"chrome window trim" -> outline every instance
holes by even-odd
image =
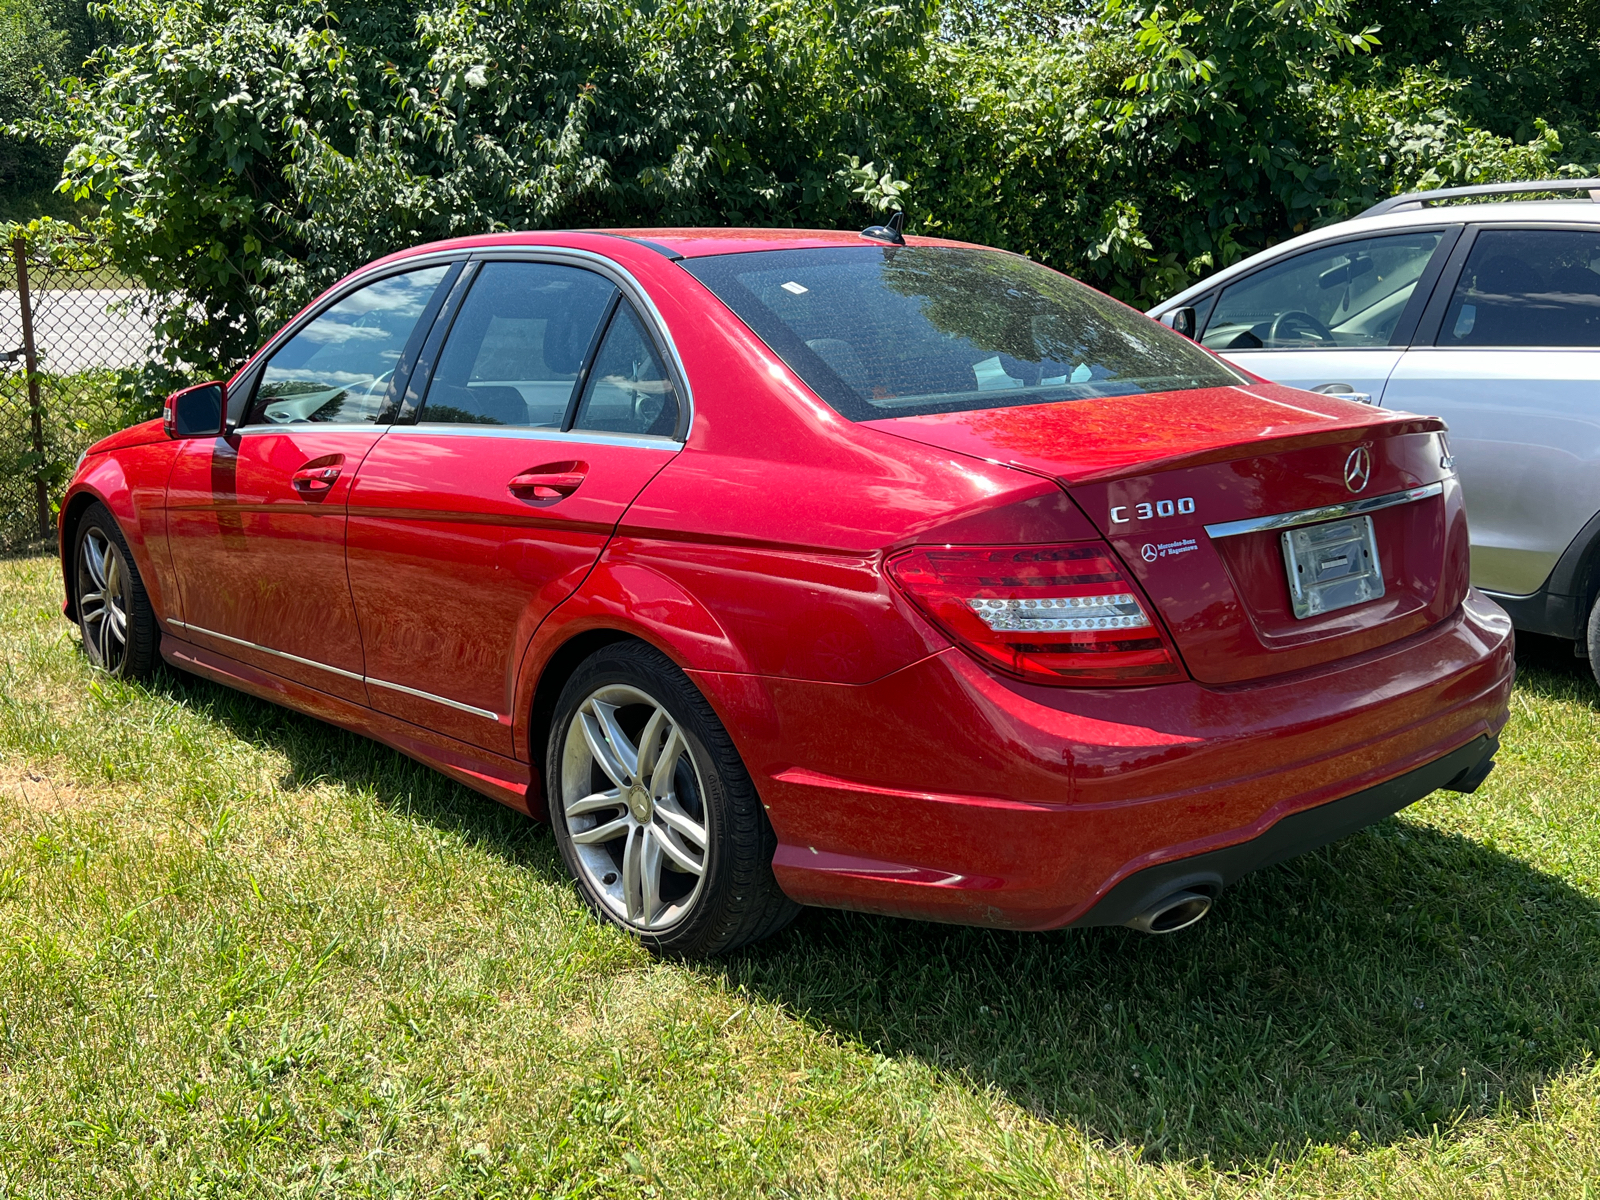
[[[337,675],[341,677],[403,693],[504,724],[509,718],[505,715],[427,692],[352,672],[323,663],[211,630],[169,617],[165,623],[183,631],[196,633]]]
[[[562,431],[547,428],[445,423],[422,424],[387,427],[386,436],[410,437],[417,436],[478,437],[615,446],[637,446],[679,452],[685,445],[675,438],[661,435],[621,434],[579,430]]]
[[[627,269],[614,260],[593,251],[562,247],[529,245],[482,247],[471,252],[471,261],[544,261],[585,267],[597,271],[611,279],[646,317],[651,324],[657,341],[667,354],[669,365],[682,396],[686,417],[681,438],[674,436],[667,440],[686,443],[692,431],[695,412],[694,398],[688,375],[666,322],[649,293]]]
[[[310,432],[325,433],[373,432],[381,434],[391,427],[371,422],[328,422],[300,421],[288,423],[261,423],[238,427],[231,432],[237,435],[294,432],[301,433]]]
[[[1364,514],[1442,494],[1444,484],[1440,481],[1396,493],[1285,513],[1206,525],[1205,532],[1214,540],[1262,531],[1277,530]]]

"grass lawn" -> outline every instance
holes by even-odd
[[[1196,931],[1160,940],[1117,929],[1021,936],[810,910],[783,936],[723,963],[661,963],[583,914],[546,830],[370,742],[175,672],[134,688],[92,675],[59,611],[59,578],[50,558],[0,560],[0,1197],[171,1196],[1386,1196],[1587,1195],[1600,1168],[1600,716],[1588,671],[1548,642],[1528,646],[1498,769],[1475,797],[1441,793],[1363,834],[1245,880]]]

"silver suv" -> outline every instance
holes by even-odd
[[[1384,201],[1354,219],[1305,234],[1225,269],[1151,310],[1154,316],[1253,373],[1284,384],[1445,418],[1467,508],[1472,544],[1471,581],[1505,607],[1519,629],[1570,639],[1600,676],[1600,325],[1600,180],[1559,180],[1414,192]],[[1582,200],[1484,201],[1485,196],[1586,191]]]

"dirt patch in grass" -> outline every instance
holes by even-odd
[[[59,780],[46,770],[7,764],[0,766],[0,800],[24,813],[39,815],[53,815],[68,811],[78,811],[97,803],[104,803],[107,798],[105,791],[90,792],[71,782]]]

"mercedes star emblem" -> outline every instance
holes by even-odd
[[[1365,446],[1360,446],[1350,452],[1344,465],[1343,477],[1347,489],[1354,494],[1364,490],[1369,481],[1372,467],[1370,452]]]

